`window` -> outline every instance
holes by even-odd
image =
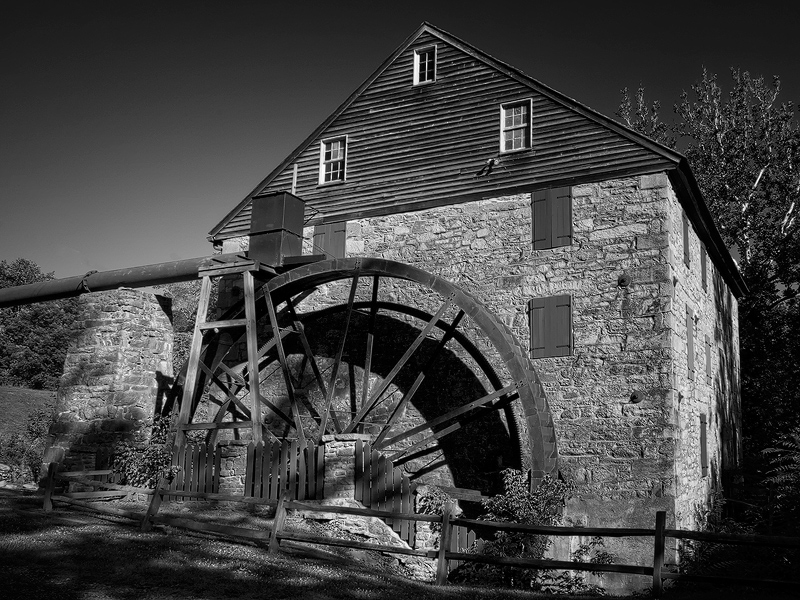
[[[701,275],[702,285],[703,291],[707,291],[707,254],[704,245],[701,244],[700,252],[701,266]]]
[[[706,374],[706,385],[712,385],[712,366],[711,347],[711,343],[710,338],[707,334],[705,337],[705,352]]]
[[[321,141],[320,160],[320,173],[319,180],[320,184],[345,180],[346,164],[347,138],[343,137],[326,140]]]
[[[500,147],[500,152],[509,152],[531,148],[531,99],[519,102],[511,103],[501,105],[501,124]]]
[[[550,297],[533,299],[529,301],[529,319],[531,342],[531,357],[536,358],[567,356],[572,355],[572,319],[571,298],[570,294]]]
[[[686,327],[687,349],[687,366],[688,378],[690,381],[694,381],[695,370],[694,365],[694,319],[693,310],[687,306],[686,309]]]
[[[572,245],[573,232],[572,227],[572,200],[570,187],[564,187],[538,191],[532,193],[532,238],[534,250],[546,249]]]
[[[704,413],[700,413],[700,456],[701,476],[705,478],[708,474],[708,459],[707,436],[707,415]]]
[[[683,238],[684,262],[687,267],[691,266],[690,265],[690,257],[689,234],[689,224],[687,216],[684,211],[682,214]]]
[[[413,84],[417,85],[436,82],[436,72],[437,54],[436,45],[420,49],[414,51],[414,71]]]
[[[315,226],[313,242],[314,246],[313,253],[324,253],[327,258],[345,258],[346,226],[346,222],[328,224]]]

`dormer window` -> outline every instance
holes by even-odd
[[[436,73],[437,51],[435,45],[419,49],[414,51],[414,73],[413,84],[418,85],[436,82]]]
[[[320,156],[319,183],[322,184],[345,180],[346,166],[347,136],[329,139],[321,141]]]
[[[531,148],[531,100],[527,99],[520,102],[502,104],[500,119],[501,126],[500,147],[500,152],[509,152],[527,149]]]

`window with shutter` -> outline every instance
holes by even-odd
[[[689,225],[688,218],[685,212],[682,215],[683,237],[684,262],[687,267],[691,266],[690,265],[690,256],[689,233]]]
[[[315,226],[314,231],[314,253],[321,252],[325,254],[327,258],[345,258],[346,222],[328,224]]]
[[[694,321],[692,309],[687,306],[686,309],[686,327],[687,349],[687,357],[688,379],[693,382],[694,378]]]
[[[572,355],[572,341],[573,337],[571,295],[561,295],[529,300],[529,318],[531,342],[531,358],[540,358],[564,356]]]
[[[538,250],[572,245],[573,230],[572,225],[572,200],[570,187],[562,187],[534,192],[532,196],[532,229],[533,249]]]
[[[705,413],[700,415],[700,456],[701,474],[703,478],[708,475],[708,459],[707,436],[707,417]]]
[[[707,254],[704,246],[701,244],[700,256],[701,260],[701,273],[702,287],[704,291],[707,291]]]
[[[705,346],[706,378],[706,384],[711,386],[712,382],[712,368],[711,347],[711,343],[710,338],[707,334],[705,337]]]

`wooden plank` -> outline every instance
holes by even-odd
[[[219,493],[220,486],[221,456],[222,452],[220,446],[214,446],[214,453],[213,480],[212,493]]]
[[[256,443],[254,442],[250,442],[247,447],[246,456],[246,460],[244,490],[244,495],[247,496],[254,497],[253,489]]]
[[[399,512],[402,513],[407,513],[413,511],[412,499],[410,485],[410,481],[407,476],[403,476],[401,482],[401,506]],[[411,522],[406,519],[400,519],[401,526],[400,537],[410,545],[413,547],[413,522]]]
[[[347,514],[364,516],[382,518],[408,519],[417,522],[433,522],[437,523],[441,521],[441,516],[411,513],[393,513],[388,511],[353,507],[328,505],[315,505],[304,503],[297,501],[287,501],[286,506],[287,509],[297,510],[307,512],[319,512],[339,514]]]
[[[733,543],[745,545],[762,546],[795,547],[800,547],[800,537],[729,534],[671,529],[665,529],[665,536],[680,539],[688,539],[718,543]]]
[[[317,536],[310,534],[293,531],[285,531],[278,534],[279,539],[335,546],[340,546],[357,549],[373,550],[375,551],[431,558],[435,558],[435,551],[419,550],[397,546],[382,545],[365,542],[360,542],[335,538]]]
[[[200,444],[194,444],[191,461],[191,468],[192,472],[191,479],[191,484],[190,491],[201,491],[199,488],[199,474],[200,452]]]
[[[264,462],[268,459],[269,446],[266,446],[263,441],[256,445],[254,454],[253,477],[253,497],[263,498],[263,482],[261,476]]]
[[[61,496],[53,496],[53,500],[88,510],[88,511],[95,512],[128,518],[137,521],[142,518],[143,513],[109,506],[105,503],[101,504],[86,502]]]
[[[453,505],[451,501],[447,501],[443,507],[442,522],[437,560],[437,566],[435,583],[440,586],[445,584],[447,580],[448,570],[448,558],[447,554],[450,546],[452,533],[451,520],[451,516],[453,509]]]
[[[270,538],[267,530],[258,530],[209,522],[200,522],[189,519],[163,515],[158,515],[153,520],[156,524],[166,525],[206,533],[215,533],[235,537],[259,541],[266,541]]]
[[[272,443],[270,460],[271,464],[270,491],[269,498],[276,501],[281,497],[281,492],[282,490],[280,462],[281,458],[281,443],[277,441]]]
[[[92,499],[115,498],[123,498],[129,494],[123,491],[106,490],[104,491],[80,492],[70,492],[61,494],[60,497],[78,499]]]
[[[286,515],[286,510],[285,505],[287,500],[285,492],[280,497],[276,509],[276,513],[273,522],[273,526],[270,537],[269,548],[270,554],[279,551],[279,536],[284,526]]]
[[[187,371],[185,377],[180,409],[177,421],[177,432],[175,444],[181,447],[186,442],[185,431],[181,426],[188,424],[192,416],[191,412],[194,394],[198,376],[198,364],[200,360],[203,334],[200,327],[205,323],[209,306],[211,287],[211,279],[205,275],[202,280],[195,325],[187,365]]]
[[[354,485],[354,499],[358,502],[363,502],[364,494],[364,443],[362,439],[356,439],[355,444],[355,456]]]
[[[320,499],[324,498],[324,451],[322,447],[318,446],[315,448],[316,460],[316,479],[317,483],[316,486],[317,494],[316,498]]]
[[[665,544],[665,537],[664,533],[666,521],[666,511],[657,511],[656,516],[654,542],[653,577],[652,582],[652,594],[654,598],[661,598],[663,591],[662,570],[664,562]]]
[[[176,491],[164,490],[160,494],[165,497],[172,497],[180,494],[188,498],[216,501],[233,502],[238,502],[246,504],[257,505],[275,506],[278,502],[274,500],[225,494],[181,491]]]
[[[565,536],[596,536],[619,537],[654,537],[655,529],[629,528],[570,527],[533,525],[488,521],[460,518],[453,518],[453,524],[470,527],[487,527],[505,531],[522,531],[546,535]]]
[[[263,421],[261,410],[261,398],[259,382],[257,331],[257,316],[255,302],[254,278],[250,272],[244,272],[243,278],[246,330],[246,335],[249,393],[251,401],[251,416],[253,424],[252,431],[253,441],[257,443],[263,440],[261,426]]]
[[[298,456],[297,454],[298,470],[297,476],[298,486],[297,499],[308,499],[308,491],[306,465],[307,447],[308,442],[306,441],[303,445],[298,447]]]
[[[377,509],[382,510],[381,501],[382,501],[381,492],[383,491],[380,487],[383,480],[383,474],[380,468],[380,455],[376,450],[372,450],[370,458],[370,507]]]
[[[651,576],[653,571],[652,567],[622,564],[601,564],[544,559],[512,558],[481,554],[446,552],[447,559],[481,563],[503,565],[537,569],[558,569],[597,572],[606,572],[625,573]]]
[[[196,430],[206,430],[229,429],[253,428],[253,421],[238,421],[236,422],[223,422],[201,423],[194,423],[181,426],[183,431]]]
[[[194,467],[197,473],[197,491],[205,493],[211,491],[206,488],[207,458],[207,445],[203,443],[197,445],[198,451],[198,462]]]
[[[289,500],[295,500],[298,496],[298,484],[297,479],[298,471],[297,467],[298,459],[298,445],[297,440],[292,440],[290,444],[288,458],[289,471],[288,482]]]
[[[189,450],[188,443],[177,447],[178,451],[177,456],[178,461],[177,466],[178,467],[175,479],[176,483],[176,490],[182,490],[186,489],[185,483],[186,475],[186,455]],[[182,497],[179,496],[175,499],[182,501]]]
[[[78,477],[95,476],[106,475],[110,475],[114,473],[114,471],[110,469],[103,470],[88,470],[82,471],[60,472],[55,473],[57,479],[65,478]]]
[[[290,486],[291,485],[289,476],[290,472],[289,443],[285,438],[282,442],[279,463],[280,467],[279,471],[280,473],[280,497],[289,494]]]
[[[211,330],[209,329],[217,330],[225,328],[240,327],[246,327],[247,321],[246,319],[230,319],[228,320],[211,321],[205,323],[200,326],[200,330]]]
[[[270,474],[272,466],[271,462],[273,443],[267,442],[262,442],[262,457],[259,475],[260,482],[259,487],[260,491],[259,498],[270,498]]]
[[[146,488],[123,485],[99,481],[81,477],[70,477],[70,481],[73,482],[91,486],[99,487],[104,489],[113,490],[119,490],[128,493],[138,493],[147,494],[152,493],[152,489]]]

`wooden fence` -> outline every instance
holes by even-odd
[[[692,574],[668,571],[664,568],[665,538],[702,541],[711,543],[792,548],[800,548],[800,538],[772,536],[720,534],[666,528],[666,512],[656,512],[655,528],[605,528],[538,526],[473,520],[452,517],[452,504],[447,504],[442,516],[362,508],[311,505],[290,499],[288,491],[277,500],[265,497],[241,496],[173,490],[164,482],[155,490],[147,490],[88,479],[89,476],[108,476],[110,471],[88,471],[56,474],[56,465],[51,463],[45,487],[44,509],[50,511],[54,500],[89,507],[82,499],[96,500],[123,496],[129,493],[144,493],[152,496],[148,511],[144,514],[111,507],[97,507],[98,511],[140,520],[142,529],[147,530],[155,523],[244,538],[267,544],[272,552],[278,550],[282,540],[346,547],[429,558],[437,561],[436,584],[445,584],[449,569],[462,562],[476,562],[525,568],[637,574],[652,578],[653,597],[661,597],[664,579],[714,583],[733,583],[749,585],[798,586],[798,581]],[[622,564],[602,564],[544,559],[507,558],[462,551],[470,542],[469,536],[459,542],[459,528],[467,532],[474,529],[517,532],[558,536],[653,537],[653,566]],[[296,510],[373,517],[395,521],[441,523],[439,549],[416,549],[319,536],[288,530],[284,527],[287,510]],[[163,498],[180,496],[275,506],[276,511],[272,530],[258,530],[156,515]],[[79,492],[58,496],[52,495],[56,479],[64,479],[104,488],[98,492]]]

